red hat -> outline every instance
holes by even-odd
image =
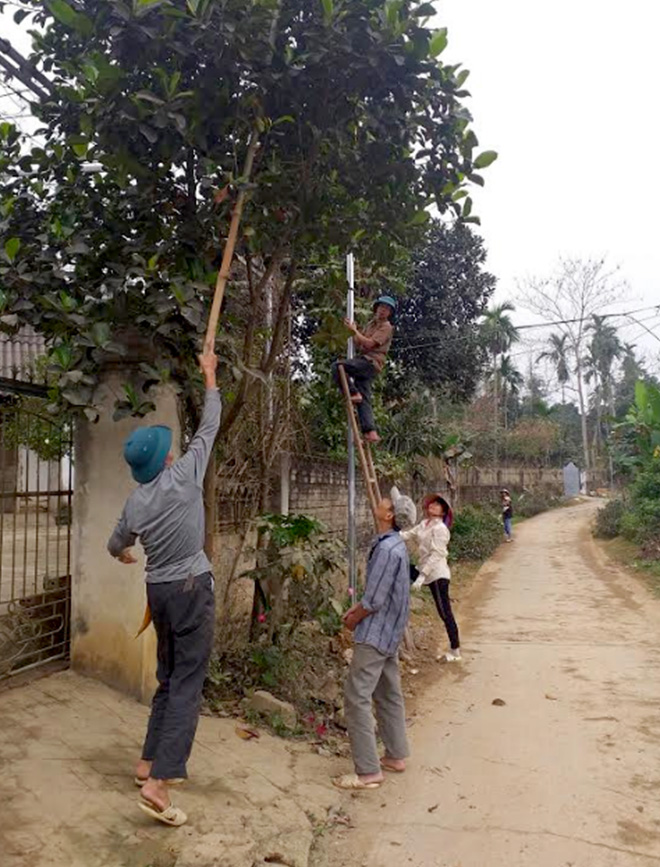
[[[423,509],[428,518],[428,508],[431,503],[435,502],[439,502],[443,505],[445,510],[444,523],[450,530],[452,526],[454,518],[452,508],[447,499],[441,493],[433,493],[425,496],[423,503]]]

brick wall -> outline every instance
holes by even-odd
[[[291,457],[289,469],[289,512],[295,514],[305,514],[317,518],[337,537],[346,540],[348,523],[347,510],[348,481],[346,463],[317,457]],[[505,487],[518,494],[526,490],[544,489],[550,494],[561,494],[563,490],[562,469],[542,469],[509,467],[485,468],[470,467],[460,470],[458,476],[458,494],[452,499],[458,507],[470,503],[497,502],[500,489]],[[243,515],[249,512],[251,490],[219,491],[216,569],[219,576],[228,574],[239,544]],[[374,533],[373,521],[358,468],[356,506],[358,551],[363,555]],[[399,487],[419,504],[427,491],[436,490],[451,498],[444,480],[416,478]],[[281,478],[276,476],[273,480],[269,511],[280,512]],[[249,568],[251,561],[249,550],[256,538],[251,534],[247,541],[248,554],[241,559],[239,571]],[[380,479],[383,494],[389,491],[390,480]]]

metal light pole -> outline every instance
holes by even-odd
[[[347,442],[348,458],[348,561],[349,595],[354,599],[357,587],[356,538],[356,481],[355,458],[355,445],[351,423],[348,424]],[[354,259],[353,254],[349,253],[346,258],[346,272],[348,285],[346,310],[349,321],[354,320]],[[347,358],[351,360],[354,356],[354,341],[350,336],[347,347]]]

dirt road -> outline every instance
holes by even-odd
[[[328,843],[328,862],[335,867],[621,867],[660,864],[660,603],[635,581],[604,560],[589,536],[588,527],[596,502],[543,514],[519,527],[514,545],[504,546],[478,577],[470,622],[464,622],[464,658],[461,668],[448,668],[427,696],[411,729],[414,753],[405,776],[389,776],[386,787],[344,800],[356,828]]]

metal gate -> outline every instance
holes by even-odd
[[[69,654],[71,582],[71,512],[73,488],[73,459],[72,426],[69,422],[55,421],[44,413],[44,400],[35,397],[19,398],[9,395],[0,395],[0,680],[53,660],[66,659]]]

